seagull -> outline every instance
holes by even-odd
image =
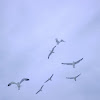
[[[65,42],[65,41],[61,39],[60,42],[56,37],[55,41],[56,40],[57,45],[59,45],[59,43],[64,42]]]
[[[10,86],[13,84],[16,84],[18,88],[19,91],[20,89],[21,84],[20,86],[20,84],[24,81],[29,81],[29,79],[27,78],[23,78],[21,81],[16,83],[17,82],[11,82],[7,85]]]
[[[43,83],[45,83],[49,81],[53,81],[51,80],[54,74],[52,74],[50,78]]]
[[[42,87],[35,93],[38,94],[41,90],[42,92],[42,89],[44,85],[40,86]]]
[[[75,62],[74,61],[71,63],[62,63],[60,64],[69,65],[73,65],[73,68],[75,68],[75,64],[76,64],[83,60],[83,58],[81,58],[81,59]]]
[[[50,52],[48,56],[48,60],[50,56],[50,55],[55,52],[54,51],[54,50],[56,46],[54,46]]]
[[[80,74],[74,77],[65,77],[68,79],[74,79],[76,82],[76,78],[80,76],[82,74]]]

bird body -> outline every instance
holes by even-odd
[[[77,77],[78,77],[82,74],[80,74],[74,77],[65,77],[68,79],[74,79],[76,82]]]
[[[50,57],[53,52],[54,54],[54,50],[56,46],[54,46],[50,52],[48,56],[48,60],[49,58]]]
[[[73,68],[75,68],[75,62],[73,60],[72,66],[73,64]]]
[[[57,38],[55,39],[58,46],[61,42],[66,42],[64,40],[60,40],[60,42]]]
[[[17,84],[18,89],[19,91],[21,86],[19,82],[18,81]]]
[[[58,46],[60,42],[60,40],[59,42],[57,38],[55,39],[57,44]]]
[[[72,63],[62,63],[60,64],[68,65],[72,65],[74,69],[75,67],[75,65],[81,61],[82,59],[83,61],[83,58],[75,62],[74,60]]]
[[[43,84],[41,87],[36,93],[37,94],[43,90],[41,89],[45,86]]]
[[[20,90],[21,84],[23,81],[29,81],[29,79],[27,78],[23,78],[21,81],[16,83],[17,82],[11,82],[7,85],[10,86],[13,84],[16,84],[18,88],[18,90]]]
[[[49,81],[53,81],[51,80],[54,74],[53,73],[50,78],[47,78],[49,79],[44,82],[45,83]]]

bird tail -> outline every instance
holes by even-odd
[[[73,68],[75,68],[75,64],[73,64]]]
[[[74,79],[76,82],[76,77]]]
[[[21,84],[19,87],[18,85],[18,90],[20,90]]]
[[[18,87],[18,90],[20,90],[20,87]]]

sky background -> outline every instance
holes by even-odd
[[[0,3],[0,62],[0,100],[100,100],[100,41],[100,0],[1,0]],[[29,78],[30,81],[22,83],[21,89],[18,91],[17,85],[13,85],[9,87],[7,86],[9,82],[13,81],[18,82],[23,78]],[[55,48],[55,53],[51,55],[49,61],[47,58],[50,51],[52,47],[56,45],[55,38],[62,39],[66,41],[65,43],[62,43]],[[79,59],[84,58],[80,63],[76,65],[76,69],[71,66],[61,65],[62,62],[71,62],[79,60]],[[81,72],[81,76],[77,78],[77,81],[71,80],[66,79],[66,77],[75,76],[79,74]],[[54,74],[52,81],[45,84],[43,83],[53,74]],[[43,91],[36,95],[36,93],[43,84],[44,84]]]

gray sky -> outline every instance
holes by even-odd
[[[100,55],[100,1],[98,0],[40,0],[2,0],[0,4],[0,10],[1,14],[0,19],[0,27],[1,25],[0,32],[0,100],[67,100],[65,99],[72,100],[100,100],[100,65],[99,61]],[[10,87],[7,86],[9,82],[13,81],[17,82],[24,78],[30,78],[30,82],[23,82],[20,91],[18,91],[17,86],[13,85]],[[56,45],[55,38],[62,39],[66,41],[65,43],[62,43],[55,48],[55,53],[51,56],[49,60],[47,58],[50,51],[52,47]],[[78,64],[77,64],[75,69],[70,66],[65,65],[61,65],[62,62],[70,62],[80,60],[78,59],[85,58]],[[35,94],[38,90],[43,84],[52,74],[54,74],[52,81],[45,84],[42,92],[37,95]],[[74,80],[70,80],[66,79],[66,77],[79,75],[77,74],[81,73],[81,75],[76,82]]]

